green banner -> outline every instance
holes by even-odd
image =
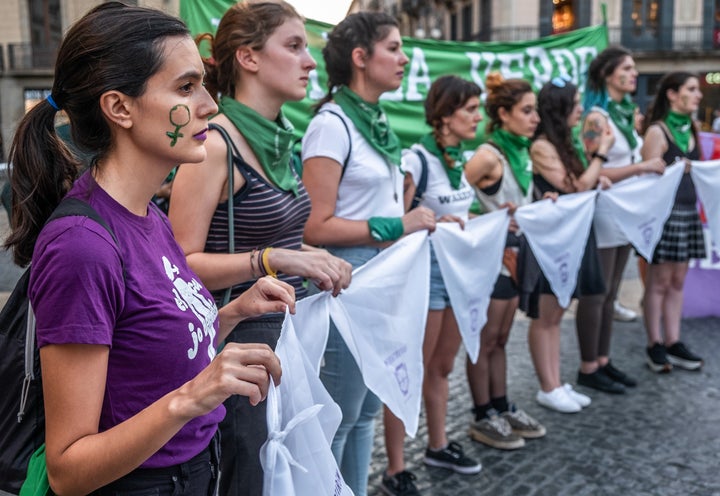
[[[402,85],[397,91],[383,95],[382,104],[388,115],[390,123],[399,136],[404,146],[408,146],[429,130],[425,124],[423,102],[432,82],[441,75],[453,74],[473,81],[484,89],[485,76],[492,71],[500,71],[505,78],[523,78],[530,82],[534,89],[538,90],[553,77],[560,75],[569,76],[579,87],[583,88],[589,62],[608,45],[606,25],[599,25],[580,29],[567,33],[521,42],[477,42],[431,41],[405,37],[403,49],[410,60],[406,68],[406,76]],[[308,20],[306,26],[309,50],[319,66],[311,74],[307,97],[303,101],[286,103],[284,112],[294,125],[298,136],[303,134],[314,112],[313,105],[327,92],[327,82],[321,50],[325,43],[325,34],[333,27],[329,24]],[[195,35],[209,30],[203,26],[212,25],[214,19],[219,19],[226,8],[234,3],[226,0],[181,0],[181,15]],[[476,144],[483,140],[484,126],[481,122]]]

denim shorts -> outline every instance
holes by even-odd
[[[436,256],[431,245],[430,256],[430,285],[429,310],[443,310],[452,306],[450,301]]]

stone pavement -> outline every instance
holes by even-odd
[[[614,364],[638,379],[639,385],[624,395],[615,396],[578,387],[579,391],[589,394],[593,400],[591,406],[576,414],[561,414],[540,407],[533,399],[538,387],[527,345],[527,321],[520,316],[514,324],[507,347],[509,398],[546,426],[548,432],[545,438],[527,441],[525,448],[510,452],[493,449],[472,441],[467,434],[471,403],[464,370],[464,355],[461,349],[451,379],[447,430],[450,440],[460,441],[467,454],[481,461],[483,468],[479,474],[472,476],[459,475],[444,469],[425,467],[422,462],[427,437],[423,416],[416,438],[406,442],[406,466],[417,476],[417,485],[424,496],[494,495],[568,495],[631,495],[635,496],[720,495],[720,322],[718,318],[684,320],[682,339],[706,360],[706,364],[699,373],[676,369],[666,375],[654,375],[644,364],[645,333],[641,322],[615,323],[611,354]],[[562,322],[561,373],[564,381],[574,383],[579,364],[579,356],[571,306]],[[371,496],[382,494],[379,488],[381,475],[386,465],[381,419],[378,419],[369,490]],[[633,277],[634,259],[628,263],[622,301],[637,308],[640,293],[638,281]]]

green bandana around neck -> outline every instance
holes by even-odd
[[[520,136],[501,128],[499,128],[491,133],[490,140],[499,147],[506,157],[514,176],[524,194],[526,195],[532,181],[532,168],[530,160],[529,149],[531,143],[530,139],[524,136]]]
[[[281,112],[275,121],[270,121],[249,107],[230,97],[223,96],[219,103],[219,109],[243,135],[259,162],[264,172],[273,184],[283,191],[292,191],[297,197],[298,193],[298,181],[292,171],[290,163],[293,140],[293,127]]]
[[[580,136],[581,129],[580,126],[575,126],[571,131],[571,139],[573,148],[582,165],[585,170],[588,166],[588,161],[584,145]]]
[[[361,134],[375,150],[391,164],[399,167],[401,162],[401,145],[398,137],[389,126],[387,117],[380,105],[367,102],[361,98],[346,86],[340,86],[333,96],[334,100],[353,123]]]
[[[635,149],[637,145],[637,140],[635,134],[635,109],[637,106],[631,101],[630,97],[626,95],[619,103],[609,98],[607,105],[607,110],[614,123],[626,139],[631,149]]]
[[[457,190],[461,185],[465,161],[464,152],[462,145],[455,147],[446,147],[442,151],[432,134],[426,134],[420,138],[420,143],[426,150],[439,159],[446,173],[450,183],[453,189]],[[448,157],[452,162],[452,166],[448,165]]]
[[[689,115],[677,113],[670,110],[664,120],[677,146],[681,149],[683,153],[688,153],[690,138],[692,135],[692,121]]]

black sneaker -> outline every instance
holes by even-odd
[[[600,369],[604,372],[605,376],[606,375],[615,381],[620,383],[627,387],[634,387],[638,384],[635,379],[629,376],[615,367],[613,365],[609,360],[608,363]]]
[[[703,360],[698,356],[692,353],[682,342],[678,341],[671,346],[666,348],[667,353],[667,357],[670,363],[674,365],[687,370],[698,370],[703,364]]]
[[[576,384],[613,394],[621,394],[625,393],[625,385],[615,381],[605,374],[600,368],[591,373],[578,372],[577,380]]]
[[[424,463],[430,466],[445,468],[450,469],[458,473],[467,475],[479,473],[481,470],[481,464],[464,455],[461,445],[455,442],[450,442],[447,447],[440,450],[436,450],[426,449]]]
[[[646,349],[648,366],[653,372],[660,373],[666,373],[671,371],[672,365],[668,359],[665,346],[660,343],[654,343],[652,347]]]
[[[416,479],[415,475],[408,471],[403,471],[390,476],[384,472],[382,478],[381,489],[384,494],[391,496],[419,496],[420,494],[414,483]]]

